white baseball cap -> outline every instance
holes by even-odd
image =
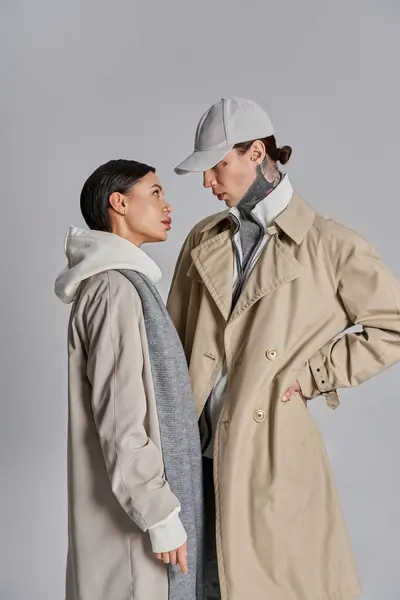
[[[176,174],[180,175],[207,171],[220,162],[236,144],[270,136],[275,133],[270,119],[262,107],[253,101],[241,98],[224,98],[210,107],[201,118],[196,130],[194,152],[174,169]]]

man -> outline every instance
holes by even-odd
[[[229,98],[216,103],[203,115],[197,128],[194,153],[176,168],[176,173],[202,172],[204,185],[228,206],[227,210],[207,218],[193,228],[180,253],[167,305],[185,348],[200,421],[203,450],[206,515],[209,525],[206,562],[208,600],[350,600],[359,594],[360,587],[349,542],[320,433],[306,406],[306,400],[324,394],[330,407],[339,405],[336,389],[358,385],[400,360],[400,282],[391,274],[368,243],[358,233],[319,215],[294,192],[287,175],[282,174],[276,164],[288,162],[291,148],[277,148],[271,121],[261,107],[249,100]],[[356,323],[363,326],[362,332],[348,332],[338,340],[337,335]]]

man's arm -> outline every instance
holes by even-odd
[[[368,242],[358,234],[336,224],[339,236],[331,238],[330,247],[332,255],[332,262],[337,273],[337,292],[351,324],[362,325],[363,331],[347,333],[339,339],[326,344],[317,354],[310,359],[304,373],[300,375],[299,381],[303,395],[307,398],[313,398],[321,394],[332,394],[336,389],[357,386],[394,364],[400,360],[400,282],[381,261],[378,255]]]
[[[191,291],[192,280],[187,274],[192,261],[190,252],[194,246],[194,231],[192,231],[185,240],[178,257],[167,301],[167,309],[169,313],[183,345],[185,346],[185,342],[187,318]]]

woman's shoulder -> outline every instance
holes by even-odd
[[[138,293],[133,284],[121,273],[115,270],[108,270],[93,275],[83,282],[79,295],[79,303],[85,305],[96,303],[99,305],[104,304],[109,304],[117,306],[119,310],[127,309],[135,312],[139,315],[142,315],[142,304]]]

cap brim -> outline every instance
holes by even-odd
[[[174,169],[175,173],[179,175],[182,175],[190,173],[202,173],[212,168],[228,154],[233,147],[233,146],[228,146],[216,150],[198,151],[194,152]]]

